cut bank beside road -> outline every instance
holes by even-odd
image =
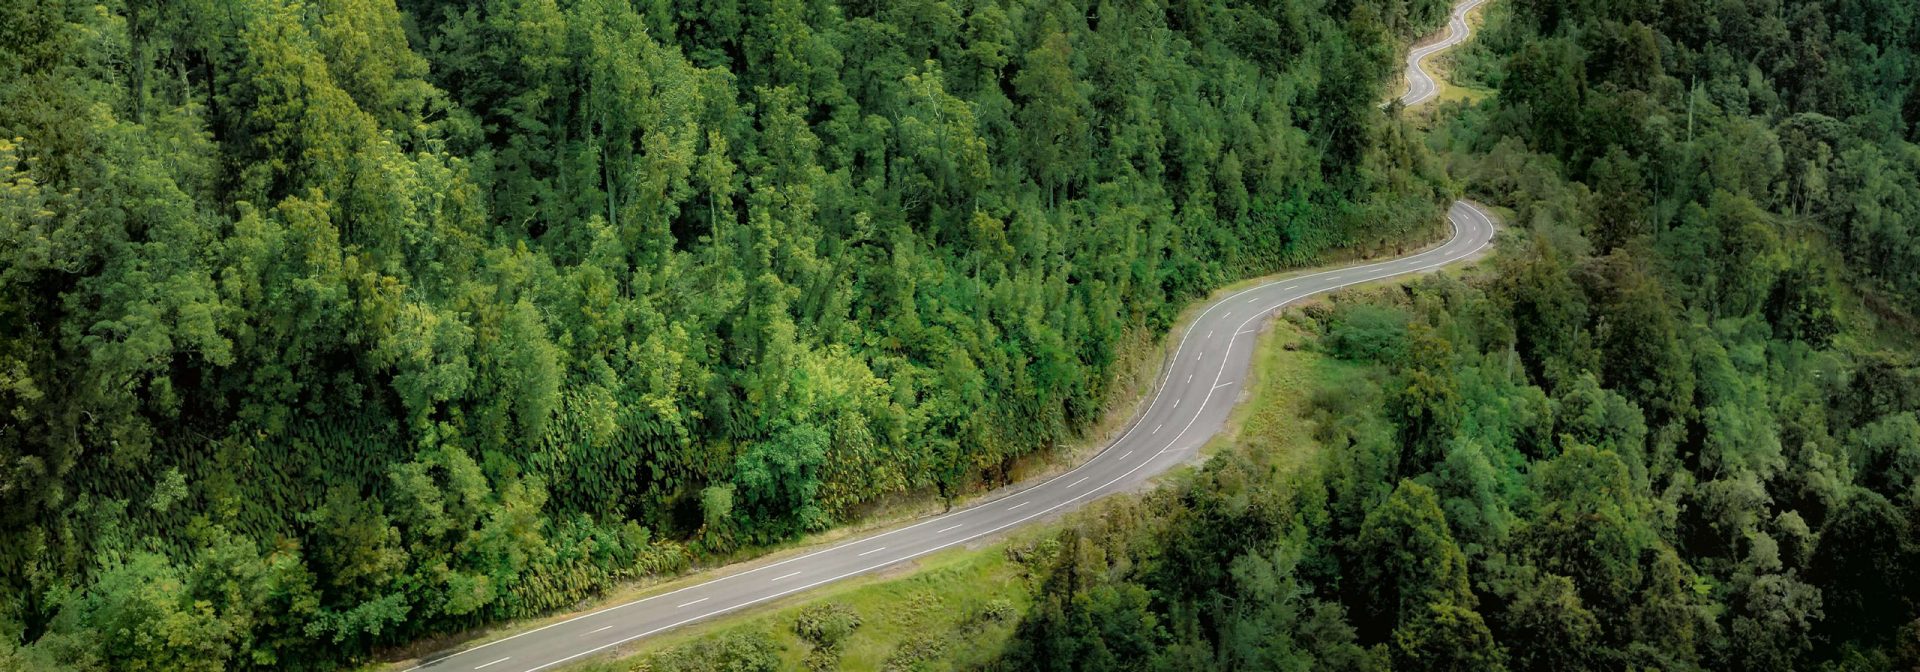
[[[696,621],[771,601],[980,539],[1086,503],[1103,496],[1136,488],[1157,474],[1186,461],[1223,426],[1251,361],[1251,335],[1274,311],[1303,298],[1365,282],[1426,271],[1478,255],[1492,240],[1492,221],[1471,204],[1456,202],[1448,215],[1455,235],[1444,244],[1420,253],[1379,262],[1323,271],[1242,290],[1211,303],[1184,332],[1153,402],[1122,437],[1076,469],[1004,497],[874,535],[852,539],[826,549],[571,618],[422,662],[420,669],[479,669],[505,663],[505,669],[531,672],[557,667]]]
[[[1171,377],[1167,373],[1178,361],[1184,341],[1179,335],[1193,335],[1197,319],[1227,299],[1258,289],[1289,288],[1303,279],[1374,268],[1386,263],[1361,258],[1312,269],[1298,269],[1245,280],[1220,288],[1183,311],[1166,338],[1134,347],[1135,353],[1121,355],[1136,361],[1115,375],[1138,379],[1126,404],[1116,404],[1100,424],[1101,429],[1081,446],[1064,448],[1023,462],[1012,472],[1020,479],[1008,486],[971,495],[956,501],[950,512],[1007,500],[1083,465],[1140,423],[1140,415],[1150,409]],[[877,513],[850,524],[770,549],[760,549],[760,555],[744,560],[633,586],[596,601],[590,607],[498,628],[464,642],[459,650],[471,650],[505,640],[536,635],[539,631],[602,611],[611,610],[792,561],[867,537],[901,530],[903,526],[917,526],[944,512],[939,499],[924,491],[920,499],[898,499]],[[1415,248],[1398,259],[1415,259],[1442,252],[1441,247],[1461,241],[1457,235]],[[417,654],[389,667],[406,670],[436,662],[435,656]],[[414,652],[445,645],[445,640],[416,643]],[[1129,483],[1129,490],[1143,487],[1157,470]],[[1335,259],[1354,254],[1350,251],[1336,251],[1330,255]],[[1230,402],[1234,397],[1224,396],[1213,403]],[[1189,462],[1199,456],[1195,452],[1182,460]],[[1223,311],[1230,318],[1234,310]]]
[[[1184,330],[1151,402],[1120,439],[1079,467],[1026,489],[1008,489],[1003,496],[916,523],[634,601],[622,603],[450,653],[430,657],[417,668],[440,669],[491,668],[534,671],[562,666],[699,620],[758,605],[982,539],[1109,494],[1139,487],[1158,473],[1191,459],[1224,424],[1241,390],[1224,390],[1241,382],[1252,361],[1245,345],[1236,352],[1235,342],[1259,329],[1256,323],[1287,304],[1321,292],[1430,269],[1478,255],[1492,237],[1492,221],[1470,203],[1455,203],[1449,217],[1455,228],[1455,238],[1435,249],[1395,260],[1311,274],[1294,283],[1275,282],[1244,290],[1213,302]],[[752,585],[767,575],[750,576],[775,567],[783,567],[767,586]],[[1453,13],[1455,24],[1464,24],[1463,13],[1480,0],[1469,0]],[[1408,58],[1411,71],[1417,72],[1424,55]],[[1466,31],[1455,25],[1453,43],[1465,39]],[[1170,423],[1174,428],[1162,447],[1160,434]],[[1421,102],[1418,90],[1409,90],[1407,100]],[[1206,333],[1190,351],[1189,346],[1202,328]],[[1181,405],[1191,399],[1197,401],[1182,412]],[[1252,315],[1235,319],[1234,310]]]
[[[716,650],[767,646],[785,669],[801,669],[813,648],[793,627],[807,610],[843,607],[857,614],[861,623],[841,644],[836,669],[855,671],[894,669],[961,669],[990,660],[1013,634],[1013,626],[1032,604],[1034,588],[1046,569],[1037,563],[1056,541],[1063,523],[1045,523],[1022,529],[992,543],[928,556],[904,576],[874,575],[777,602],[735,616],[704,622],[636,644],[626,658],[582,664],[581,672],[623,672],[629,669],[679,670],[714,663]],[[1298,318],[1297,308],[1271,322],[1259,337],[1250,387],[1236,411],[1236,419],[1222,435],[1236,438],[1219,449],[1256,454],[1282,476],[1309,462],[1319,449],[1310,415],[1313,390],[1345,384],[1365,374],[1365,367],[1330,356],[1311,345],[1317,337],[1312,324]],[[1065,525],[1099,515],[1119,500],[1103,500],[1069,516]],[[1178,470],[1165,477],[1179,479],[1188,471]]]

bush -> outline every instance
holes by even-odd
[[[736,672],[771,672],[781,669],[780,653],[785,649],[765,633],[756,631],[732,632],[682,645],[650,656],[635,665],[634,672],[702,672],[713,671]]]
[[[840,646],[862,623],[859,614],[847,606],[836,603],[822,603],[807,607],[799,614],[793,627],[794,633],[813,648],[807,658],[807,667],[814,670],[832,669],[839,658]]]
[[[1325,342],[1331,354],[1342,359],[1386,363],[1397,363],[1405,357],[1407,346],[1406,328],[1409,316],[1397,309],[1371,304],[1351,304],[1342,306],[1330,317]]]

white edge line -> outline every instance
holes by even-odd
[[[978,533],[907,555],[903,557],[849,572],[833,577],[771,595],[765,596],[706,614],[687,619],[638,634],[526,670],[525,672],[535,672],[644,637],[698,620],[766,601],[859,574],[931,553],[1023,523],[1033,518],[1044,515],[1085,497],[1086,494],[1078,495],[1036,512],[986,531]],[[1143,461],[1142,463],[1090,492],[1095,492],[1131,475],[1152,461]],[[1392,277],[1431,268],[1427,266],[1394,273],[1383,277]],[[1473,250],[1458,257],[1465,258],[1485,247],[1484,242]],[[1474,211],[1491,225],[1491,221],[1469,204],[1468,209]],[[1193,420],[1188,423],[1189,428],[1199,418],[1197,413]],[[1459,231],[1459,225],[1455,224],[1456,237]],[[1441,263],[1449,263],[1454,260],[1449,260]],[[1223,362],[1222,371],[1225,367]]]
[[[1465,17],[1484,0],[1469,0],[1460,4],[1449,17],[1447,36],[1433,44],[1410,50],[1405,64],[1419,78],[1418,82],[1409,76],[1407,92],[1394,100],[1399,100],[1405,108],[1421,104],[1437,95],[1437,83],[1423,67],[1425,60],[1432,55],[1463,43],[1471,37],[1471,28]],[[1382,108],[1389,106],[1393,100],[1380,104]]]
[[[474,647],[456,652],[430,662],[438,662],[466,654],[490,646],[603,613],[625,608],[652,600],[772,568],[835,550],[850,544],[869,541],[922,526],[975,510],[978,505],[947,514],[927,519],[921,522],[880,533],[874,536],[848,542],[759,567],[754,568],[663,593],[604,608],[503,638],[484,643]],[[649,631],[527,670],[524,672],[533,672],[614,646],[643,637],[696,620],[785,595],[790,593],[837,580],[872,569],[870,568],[813,583],[770,596],[739,604],[721,611],[713,612]],[[1492,242],[1491,232],[1493,227],[1490,218],[1477,208],[1463,200],[1456,200],[1457,204],[1462,205],[1480,219],[1488,224],[1489,236],[1472,250],[1453,259],[1446,259],[1437,263],[1400,271],[1364,281],[1378,280],[1416,272],[1452,262],[1475,254]],[[1443,250],[1454,241],[1449,241],[1426,251],[1405,257],[1290,278],[1292,280],[1302,280],[1344,271],[1359,270],[1418,259]],[[1114,447],[1124,442],[1126,438],[1144,424],[1137,419],[1131,428],[1107,447],[1088,460],[1077,467],[1033,486],[1027,490],[1037,489],[1074,473],[1096,462]],[[1182,347],[1194,329],[1212,310],[1242,295],[1259,290],[1268,288],[1281,281],[1276,281],[1245,289],[1223,298],[1209,307],[1191,323],[1181,337]],[[986,534],[990,534],[1011,525],[1020,523],[1036,515],[1040,515],[1071,502],[1079,500],[1079,495],[1062,503],[994,529],[926,550],[900,559],[905,560],[939,550]],[[1162,385],[1149,405],[1140,415],[1142,419],[1156,406],[1166,390],[1164,380],[1171,376],[1173,367],[1169,366],[1163,376]],[[1454,229],[1456,241],[1461,233],[1460,225],[1449,217]],[[1345,284],[1319,290],[1313,293],[1326,292],[1356,283],[1350,282]],[[1241,324],[1241,328],[1264,315],[1263,311]],[[1121,476],[1126,477],[1149,462],[1144,462]],[[429,663],[422,663],[401,672],[411,672]],[[1286,291],[1299,287],[1297,283],[1281,289]],[[1124,459],[1135,451],[1129,450],[1118,459]],[[1290,300],[1279,304],[1283,307]],[[1259,297],[1251,297],[1250,303]],[[897,560],[884,564],[891,564]]]
[[[1044,515],[1086,497],[1086,494],[1081,494],[986,531],[977,533],[901,557],[770,595],[757,598],[637,634],[528,669],[524,672],[536,672],[616,646],[688,623],[778,598],[810,588],[868,572],[928,554],[1021,524],[1036,517]],[[1093,490],[1095,492],[1131,475],[1152,462],[1144,460],[1142,463]]]

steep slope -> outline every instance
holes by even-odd
[[[1445,185],[1427,154],[1373,109],[1396,39],[1441,20],[1440,3],[1361,2],[1280,12],[1224,0],[1163,6],[1081,2],[718,2],[333,0],[99,4],[64,0],[0,6],[0,387],[0,656],[34,669],[331,668],[389,646],[567,608],[628,580],[670,573],[844,523],[886,497],[954,497],[1002,483],[1012,462],[1081,435],[1107,404],[1119,345],[1166,329],[1180,307],[1214,285],[1344,254],[1376,253],[1438,229]]]

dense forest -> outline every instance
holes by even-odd
[[[1309,422],[1323,449],[1309,469],[1279,474],[1270,455],[1230,450],[1174,489],[1104,507],[1037,548],[1043,581],[1001,664],[1011,669],[1920,670],[1920,337],[1920,63],[1920,19],[1912,2],[1743,0],[1639,2],[1519,0],[1490,4],[1485,30],[1454,62],[1461,79],[1498,90],[1490,99],[1438,109],[1429,141],[1473,196],[1511,207],[1513,228],[1484,272],[1344,298],[1305,316],[1323,352],[1368,366],[1367,382],[1317,389]]]
[[[1440,234],[1445,167],[1406,124],[1379,110],[1403,42],[1443,20],[1444,1],[766,0],[182,0],[0,0],[0,562],[0,670],[184,670],[330,668],[407,641],[572,606],[613,585],[846,522],[883,496],[953,497],[1003,479],[1009,462],[1076,438],[1104,411],[1123,344],[1155,340],[1189,300],[1228,280],[1316,260],[1329,250],[1379,251]],[[1848,186],[1839,149],[1817,214],[1852,221],[1834,193]],[[1916,155],[1866,147],[1876,165],[1905,166]]]

